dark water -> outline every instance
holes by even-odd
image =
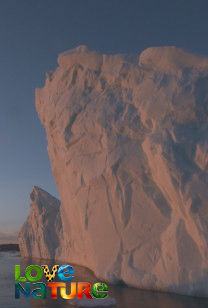
[[[15,299],[14,294],[14,264],[21,264],[21,268],[24,270],[28,265],[33,264],[42,265],[40,264],[54,265],[55,263],[46,260],[42,261],[38,259],[21,259],[19,253],[15,252],[0,252],[0,308],[13,307],[23,308],[26,307],[67,307],[76,307],[70,304],[70,300],[62,300],[64,299],[52,300],[50,298],[44,299],[26,299],[22,295],[20,299]],[[203,308],[208,307],[208,299],[204,298],[197,298],[177,295],[157,292],[146,291],[119,286],[109,286],[109,295],[116,299],[117,304],[113,307],[126,308],[192,308]],[[97,282],[97,281],[92,272],[84,268],[77,266],[73,266],[75,271],[75,277],[73,281],[83,281],[91,283]],[[47,296],[50,296],[49,291]]]

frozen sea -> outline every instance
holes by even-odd
[[[15,299],[14,290],[14,268],[15,264],[20,264],[23,271],[29,264],[47,264],[50,266],[58,263],[56,263],[49,261],[37,259],[31,259],[21,258],[19,252],[0,252],[0,308],[13,307],[23,308],[27,307],[75,307],[70,300],[59,299],[55,300],[50,299],[50,292],[47,293],[47,299],[27,299],[21,295],[19,299]],[[109,285],[109,295],[116,300],[116,305],[110,307],[129,308],[201,308],[208,307],[208,299],[204,298],[191,297],[165,293],[140,290],[123,286],[113,286]],[[83,281],[91,283],[98,281],[91,271],[79,266],[73,266],[75,271],[75,277],[73,281]],[[97,307],[102,307],[98,305]]]

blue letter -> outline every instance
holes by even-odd
[[[69,265],[63,265],[59,268],[58,272],[58,276],[60,280],[65,281],[71,281],[74,277],[75,276],[70,276],[66,277],[65,275],[69,275],[74,274],[74,269]],[[65,272],[63,271],[66,270]]]
[[[26,298],[30,298],[30,282],[26,282],[26,290],[22,287],[20,283],[15,283],[15,298],[18,299],[20,298],[20,292],[22,292],[22,293]]]
[[[37,299],[40,298],[46,298],[46,287],[45,283],[40,282],[38,283],[33,283],[34,288],[35,287],[40,287],[35,289],[32,292],[32,297]]]

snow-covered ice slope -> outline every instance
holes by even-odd
[[[102,55],[81,46],[60,55],[58,59],[59,66],[56,71],[48,73],[44,88],[36,90],[36,106],[40,119],[46,130],[48,142],[48,151],[54,175],[61,197],[61,213],[63,228],[63,235],[60,239],[59,248],[55,250],[56,257],[89,267],[99,278],[114,282],[123,281],[130,286],[171,291],[186,294],[208,295],[208,131],[208,58],[191,54],[175,47],[163,47],[149,48],[140,55]]]

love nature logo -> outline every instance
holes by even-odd
[[[51,292],[51,299],[58,299],[58,288],[60,288],[60,292],[61,298],[66,299],[72,299],[77,296],[78,299],[82,299],[84,294],[88,299],[98,298],[102,299],[108,296],[108,287],[105,283],[101,282],[94,283],[91,287],[91,284],[87,282],[71,282],[74,277],[74,270],[72,266],[68,265],[54,265],[50,273],[48,265],[29,265],[25,270],[25,276],[21,278],[21,270],[20,265],[15,265],[15,298],[19,300],[21,293],[27,298],[43,299],[47,297],[47,288],[50,288]],[[40,281],[44,273],[48,282],[47,284]],[[70,294],[67,294],[66,288],[67,288],[66,282],[70,283]],[[57,273],[58,277],[62,282],[52,282]]]

